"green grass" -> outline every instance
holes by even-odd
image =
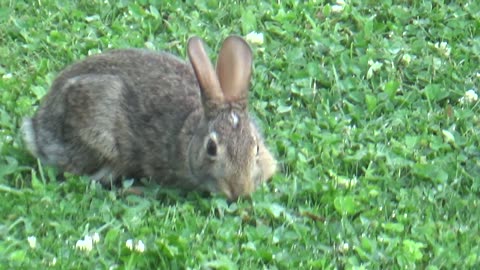
[[[13,1],[0,1],[0,269],[185,269],[467,269],[480,269],[480,138],[479,102],[459,102],[468,90],[478,91],[480,83],[480,8],[479,1],[350,1],[338,12],[333,2],[318,1],[301,4],[296,1],[247,1],[241,4],[225,4],[215,0],[178,2],[156,0],[122,1]],[[272,181],[258,190],[251,201],[241,200],[230,205],[221,197],[207,197],[154,187],[143,197],[124,194],[118,190],[106,190],[79,176],[67,176],[65,181],[56,180],[54,169],[43,167],[25,151],[18,130],[22,117],[32,115],[56,74],[65,66],[74,61],[110,48],[143,47],[169,51],[185,58],[185,43],[190,35],[199,35],[215,53],[223,38],[233,33],[245,36],[252,31],[264,34],[265,43],[252,46],[255,54],[251,107],[260,120],[268,144],[281,162],[281,170]],[[89,253],[75,248],[77,241],[95,233],[99,234],[100,240]],[[126,247],[127,239],[142,240],[146,248],[142,254]],[[32,249],[26,239],[36,236],[37,246]]]

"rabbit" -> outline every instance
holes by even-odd
[[[33,117],[24,119],[21,129],[26,148],[44,164],[55,166],[62,171],[87,176],[106,185],[119,182],[123,178],[148,178],[157,183],[189,191],[193,190],[224,194],[230,201],[251,194],[259,184],[268,180],[276,173],[277,162],[266,146],[260,132],[248,111],[248,93],[252,70],[252,50],[240,36],[230,36],[223,41],[215,70],[199,37],[191,37],[187,43],[187,52],[190,63],[166,52],[155,52],[142,49],[119,49],[91,56],[66,68],[57,77]]]

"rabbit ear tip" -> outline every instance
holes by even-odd
[[[237,35],[232,35],[228,37],[227,37],[224,42],[234,42],[242,45],[250,50],[251,50],[250,46],[246,40],[242,37]]]
[[[192,50],[196,48],[203,48],[203,40],[197,36],[193,36],[188,39],[187,44],[188,50]]]
[[[188,39],[188,43],[195,42],[197,42],[201,40],[198,36],[192,36]]]

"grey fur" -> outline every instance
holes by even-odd
[[[228,96],[228,89],[213,89],[209,81],[219,81],[212,67],[198,54],[204,52],[202,44],[197,37],[189,45],[189,56],[195,68],[195,73],[190,64],[170,54],[137,49],[116,50],[89,57],[65,69],[56,79],[35,115],[30,119],[25,119],[22,128],[24,140],[31,153],[43,162],[57,167],[64,171],[91,176],[93,180],[97,180],[108,183],[121,177],[149,177],[160,184],[171,185],[187,189],[197,189],[223,193],[231,199],[251,193],[258,183],[267,180],[274,173],[276,162],[265,146],[259,132],[251,122],[244,99],[236,101],[233,97],[223,100],[216,97]],[[247,50],[248,45],[239,37],[229,37],[225,43],[223,62],[228,63],[233,50]],[[206,146],[212,132],[216,133],[218,154],[214,157],[206,154]],[[250,74],[235,76],[235,70],[226,71],[228,75],[238,81],[250,79]],[[247,89],[237,89],[234,95],[245,97]],[[232,112],[239,117],[232,126]],[[252,152],[258,144],[260,150],[256,155]]]

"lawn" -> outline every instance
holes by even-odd
[[[213,0],[197,1],[127,0],[31,1],[11,0],[0,3],[0,269],[363,269],[480,269],[480,263],[480,111],[477,96],[480,86],[480,2],[475,0],[457,1],[305,1],[239,1],[228,3]],[[254,193],[251,200],[242,199],[230,204],[221,196],[210,197],[153,186],[142,196],[125,193],[120,189],[107,190],[83,177],[66,174],[64,181],[56,178],[55,169],[44,166],[27,153],[20,138],[19,126],[23,117],[32,115],[58,72],[73,61],[113,48],[137,47],[169,51],[186,59],[186,41],[192,34],[204,38],[213,60],[223,37],[233,34],[252,37],[257,33],[264,38],[249,39],[255,56],[250,109],[258,118],[268,144],[280,162],[280,169],[273,179]]]

